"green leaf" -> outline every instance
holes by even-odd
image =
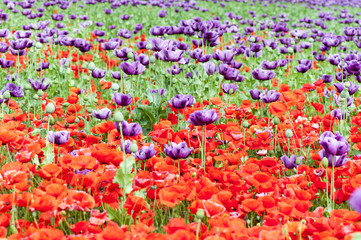
[[[151,123],[156,122],[153,111],[153,108],[149,106],[145,105],[141,105],[136,108],[140,111],[140,112],[148,117]]]
[[[54,151],[54,147],[49,144],[47,144],[47,146],[43,148],[42,148],[45,158],[44,157],[43,165],[50,164],[48,163],[53,163],[55,158]]]
[[[113,221],[119,224],[120,226],[121,222],[120,212],[112,208],[107,204],[104,204],[105,210],[106,208],[108,218]]]
[[[118,184],[123,190],[123,194],[128,194],[133,190],[132,186],[132,182],[134,175],[135,177],[135,172],[133,172],[133,168],[135,165],[135,159],[132,155],[131,157],[126,158],[120,165],[114,178],[113,182]]]

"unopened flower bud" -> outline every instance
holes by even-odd
[[[203,219],[205,215],[204,210],[202,209],[198,209],[196,215],[197,218],[199,219]]]
[[[245,128],[249,128],[250,126],[250,125],[246,119],[244,122],[243,120],[242,126]]]
[[[120,86],[116,83],[113,83],[111,87],[112,90],[115,91],[119,90]]]
[[[118,122],[122,122],[124,119],[124,117],[122,113],[118,111],[119,112],[115,112],[113,116],[114,120],[114,121]]]
[[[324,158],[323,158],[321,163],[324,168],[326,169],[328,166],[329,161],[328,160],[325,156]]]
[[[54,104],[50,102],[50,103],[47,104],[45,109],[46,113],[47,113],[51,114],[55,112],[55,105]]]
[[[92,71],[97,67],[95,66],[94,62],[90,62],[87,67],[88,67],[89,70]]]
[[[133,141],[130,145],[129,150],[130,148],[130,151],[134,153],[138,151],[138,147],[135,141]]]
[[[272,122],[274,125],[278,125],[280,123],[280,119],[277,117],[275,117],[272,121]]]
[[[9,99],[11,96],[11,95],[9,91],[5,91],[3,95],[4,100],[5,99]]]
[[[153,47],[151,43],[148,43],[146,46],[147,51],[148,50],[151,50]]]
[[[132,59],[134,56],[135,55],[131,52],[128,52],[127,54],[127,58]]]
[[[293,137],[293,133],[291,129],[287,129],[285,133],[285,135],[288,139],[289,138]]]

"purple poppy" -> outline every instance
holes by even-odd
[[[331,111],[331,116],[335,118],[340,120],[343,119],[347,119],[349,116],[349,112],[348,110],[344,111],[340,110],[342,109],[336,108],[338,109],[333,109],[335,110]]]
[[[161,10],[158,15],[158,17],[162,18],[166,17],[167,13],[167,10]]]
[[[285,167],[289,169],[293,169],[296,168],[302,163],[303,157],[299,157],[299,161],[300,162],[296,163],[297,159],[297,156],[293,155],[292,154],[290,158],[287,157],[289,156],[284,155],[280,158]]]
[[[97,111],[93,110],[92,115],[93,113],[93,117],[94,117],[101,120],[108,119],[111,113],[111,109],[110,111],[108,108],[105,108],[101,109]]]
[[[121,73],[118,71],[114,71],[116,72],[112,72],[111,75],[113,79],[115,79],[120,80],[121,78]]]
[[[50,82],[49,84],[44,84],[45,78],[42,78],[41,81],[35,80],[33,80],[29,78],[28,81],[31,85],[34,90],[37,91],[41,89],[43,91],[44,91],[50,86]]]
[[[109,42],[105,42],[101,44],[101,47],[102,49],[107,51],[116,49],[117,48],[121,45],[121,43],[114,41],[107,41]]]
[[[189,94],[185,95],[182,94],[178,94],[172,98],[169,102],[170,105],[174,108],[178,109],[182,109],[186,107],[190,107],[193,103],[194,102],[194,98],[193,96]]]
[[[8,38],[10,35],[11,34],[9,29],[0,29],[0,37],[3,38]]]
[[[161,96],[165,93],[165,89],[164,88],[160,88],[160,89],[151,90],[152,93],[155,93],[159,95],[160,96]]]
[[[128,123],[128,122],[123,120],[121,123],[122,130],[123,135],[129,137],[133,137],[138,135],[142,133],[142,129],[140,125],[139,124],[135,122],[136,123]],[[114,122],[114,124],[116,128],[118,131],[119,132],[121,131],[120,128],[120,126],[118,122]]]
[[[345,137],[341,135],[337,131],[334,135],[331,131],[325,131],[320,137],[320,144],[326,152],[328,154],[339,156],[346,154],[349,151],[350,147],[349,143],[346,141]]]
[[[251,91],[250,89],[250,94],[253,100],[260,100],[260,97],[261,91],[257,89],[252,89]]]
[[[211,75],[217,72],[218,72],[218,67],[215,63],[211,62],[207,62],[203,64],[202,65],[207,75]]]
[[[219,117],[219,115],[215,110],[211,109],[209,110],[199,110],[192,113],[189,116],[188,122],[195,126],[202,126],[210,124],[216,121]]]
[[[320,78],[322,79],[324,83],[331,83],[333,80],[333,76],[331,75],[324,75]]]
[[[172,75],[176,75],[180,74],[180,73],[182,70],[182,68],[179,68],[178,65],[174,64],[176,65],[174,65],[170,68],[168,68],[166,69],[167,73]]]
[[[2,94],[3,96],[4,92],[9,91],[10,95],[13,97],[24,97],[24,93],[21,85],[17,86],[13,83],[6,83],[4,87],[0,92],[1,96]]]
[[[141,64],[142,63],[135,61],[137,62],[130,63],[126,62],[122,62],[120,65],[121,70],[126,74],[129,75],[138,75],[144,72],[145,70],[145,66]]]
[[[2,68],[7,68],[11,67],[14,63],[15,62],[11,60],[7,60],[3,58],[0,58],[0,64]]]
[[[141,160],[146,160],[152,157],[156,154],[156,150],[154,148],[154,144],[149,145],[151,146],[144,146],[139,149],[135,154],[136,157]]]
[[[280,99],[281,93],[274,91],[276,90],[272,90],[268,91],[267,89],[263,91],[260,94],[260,99],[265,103],[269,103],[277,101]]]
[[[349,199],[349,204],[351,208],[359,213],[361,213],[361,188],[357,188],[359,189],[354,190]]]
[[[103,78],[106,74],[106,70],[98,69],[100,68],[95,68],[92,72],[92,77],[97,78]]]
[[[183,56],[184,52],[183,50],[169,51],[171,50],[162,49],[157,55],[160,60],[167,62],[178,62]]]
[[[256,68],[256,69],[252,71],[252,75],[255,79],[265,81],[265,80],[269,80],[275,77],[275,72],[270,70],[264,70],[260,68]]]
[[[266,60],[265,60],[261,63],[261,67],[266,70],[271,70],[276,69],[279,65],[279,60],[276,60],[272,62],[270,62]]]
[[[115,103],[119,106],[127,106],[131,104],[132,100],[132,99],[130,94],[126,94],[115,92],[114,93],[113,98],[112,98]]]
[[[186,143],[184,141],[177,144],[173,142],[170,143],[170,147],[166,144],[164,144],[164,151],[167,155],[169,157],[173,159],[182,159],[186,158],[190,155],[193,150],[193,147],[189,148],[188,147]]]
[[[235,84],[230,84],[222,83],[221,86],[223,92],[227,94],[233,94],[238,90],[239,86]],[[231,91],[232,88],[232,93]]]
[[[68,131],[59,131],[57,132],[49,131],[48,136],[48,141],[53,144],[59,145],[64,144],[68,142],[70,138],[70,132]]]
[[[124,145],[122,140],[120,140],[120,147],[121,151],[125,151],[126,154],[130,154],[132,153],[130,149],[130,145],[132,144],[132,141],[128,140],[123,141],[126,143]]]

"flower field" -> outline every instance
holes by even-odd
[[[281,1],[238,1],[86,0],[17,1],[2,0],[0,14],[0,239],[39,240],[115,240],[119,239],[150,240],[278,240],[314,240],[361,239],[361,104],[360,100],[361,68],[361,2],[349,0]]]

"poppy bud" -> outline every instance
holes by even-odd
[[[40,97],[36,94],[34,94],[33,97],[34,100],[38,100],[39,98]]]
[[[36,42],[35,45],[35,46],[37,49],[41,49],[42,48],[42,44],[40,42]]]
[[[349,88],[350,86],[350,82],[346,82],[345,85],[346,88]]]
[[[41,133],[41,129],[35,128],[37,129],[35,129],[31,132],[31,136],[33,136],[33,137]]]
[[[229,93],[229,94],[233,94],[233,88],[230,88]]]
[[[138,147],[135,141],[134,140],[131,144],[129,150],[130,148],[130,151],[134,153],[138,151]]]
[[[153,47],[151,43],[148,43],[146,46],[147,51],[148,50],[151,50]]]
[[[151,63],[155,63],[156,62],[156,58],[154,56],[150,56],[149,62],[150,60]]]
[[[88,66],[84,63],[81,67],[82,69],[86,69],[87,67]]]
[[[192,177],[196,177],[197,174],[194,172],[192,173]]]
[[[92,113],[92,109],[88,108],[87,111],[88,113]]]
[[[50,115],[49,118],[49,124],[51,125],[55,125],[56,123],[55,119]]]
[[[344,99],[348,98],[348,91],[342,91],[340,95],[342,99],[343,97]]]
[[[37,93],[38,96],[40,97],[44,95],[44,92],[42,90],[38,90]]]
[[[111,88],[113,91],[117,91],[120,87],[117,83],[113,83],[111,87]]]
[[[294,52],[293,48],[289,47],[287,49],[287,53],[291,53],[290,54]]]
[[[95,62],[90,62],[88,65],[88,69],[91,71],[93,71],[96,67],[94,63]]]
[[[278,125],[280,123],[280,119],[277,117],[275,117],[272,121],[274,125]]]
[[[203,219],[205,215],[204,210],[202,209],[198,209],[196,215],[197,218],[199,219]]]
[[[302,164],[301,163],[301,162],[300,158],[296,158],[295,164],[298,165]]]
[[[114,121],[118,122],[122,122],[124,119],[124,117],[122,113],[118,111],[119,112],[115,112],[113,116],[114,120]]]
[[[133,59],[134,55],[132,52],[128,52],[127,54],[127,58],[131,59],[132,57]]]
[[[293,133],[291,129],[287,129],[285,133],[285,135],[288,139],[289,138],[293,137]]]
[[[323,158],[321,163],[324,168],[326,169],[328,166],[329,161],[328,160],[325,156],[324,158]]]
[[[248,128],[250,127],[250,125],[246,119],[242,124],[243,127]]]
[[[71,104],[67,102],[66,102],[62,104],[63,107],[67,107]]]
[[[50,102],[50,103],[47,104],[45,109],[46,113],[47,113],[51,114],[55,112],[55,108],[54,104]]]
[[[11,96],[11,95],[9,91],[5,91],[3,95],[4,100],[5,99],[9,99]]]
[[[14,224],[11,224],[9,228],[9,232],[12,234],[17,234],[18,232],[18,231]]]
[[[32,88],[30,84],[28,82],[26,85],[25,83],[24,89],[27,90],[31,90]]]
[[[255,40],[255,36],[254,38],[253,36],[249,38],[249,42],[255,42],[256,38]]]
[[[74,122],[77,123],[81,122],[80,121],[80,119],[79,118],[75,118]]]

